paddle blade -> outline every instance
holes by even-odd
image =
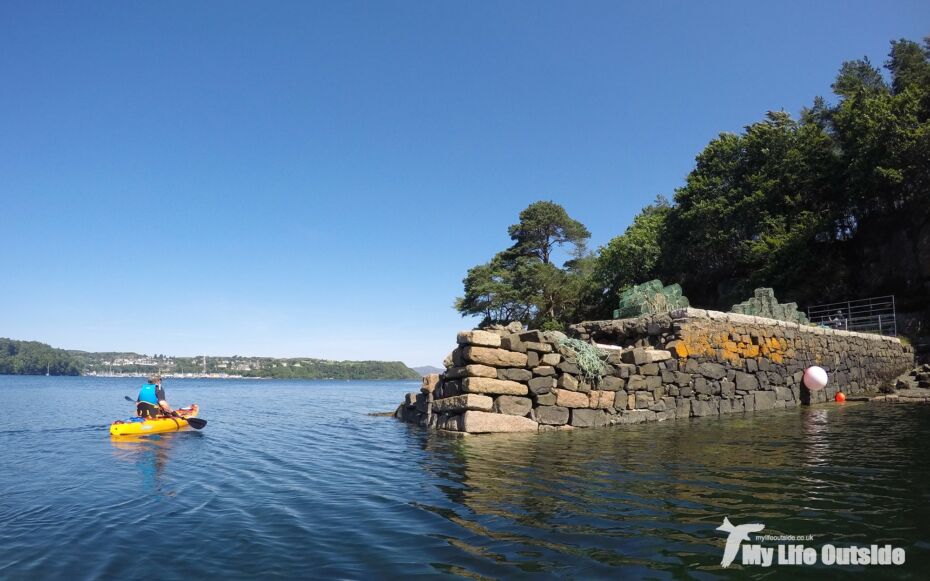
[[[202,419],[198,418],[184,418],[188,423],[192,427],[198,430],[204,428],[207,424],[207,420]]]
[[[128,396],[124,396],[124,398],[128,401],[135,403],[136,401]]]

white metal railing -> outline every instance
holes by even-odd
[[[822,326],[851,331],[874,333],[891,336],[897,336],[895,299],[893,295],[833,303],[808,307],[807,314],[810,322]]]

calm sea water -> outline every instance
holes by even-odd
[[[110,441],[108,423],[131,412],[122,395],[135,395],[137,380],[0,376],[0,579],[140,578],[255,577],[372,579],[438,575],[471,578],[613,578],[822,577],[825,571],[793,567],[720,569],[724,538],[716,529],[726,515],[735,523],[764,522],[766,534],[815,535],[809,546],[888,543],[906,548],[908,562],[901,568],[869,569],[870,576],[923,577],[930,566],[930,406],[852,405],[573,432],[457,438],[440,437],[368,412],[391,410],[417,383],[212,380],[167,380],[165,388],[173,405],[199,402],[208,428],[126,442]],[[860,576],[863,568],[843,568],[840,575]]]

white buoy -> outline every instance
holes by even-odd
[[[828,384],[828,376],[826,371],[822,368],[818,366],[811,366],[806,369],[803,376],[803,383],[809,390],[814,391],[822,389]]]

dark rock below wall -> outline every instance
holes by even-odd
[[[588,409],[570,409],[570,424],[575,427],[602,427],[607,425],[607,414],[604,410]]]
[[[568,423],[570,414],[568,408],[550,405],[535,407],[536,419],[540,424],[551,425],[563,425]]]

